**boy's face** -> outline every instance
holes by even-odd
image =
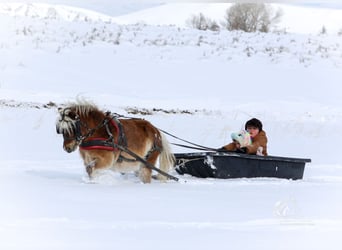
[[[252,138],[253,138],[259,133],[259,129],[256,127],[252,126],[248,126],[247,129],[247,130],[249,133],[251,137]]]

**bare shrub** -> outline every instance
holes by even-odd
[[[212,20],[207,17],[203,16],[205,15],[201,13],[198,15],[194,15],[189,19],[187,21],[187,25],[192,28],[194,28],[200,30],[207,30],[218,31],[220,28],[216,21]]]
[[[254,32],[258,31],[263,32],[269,32],[272,25],[273,25],[280,21],[282,15],[282,11],[280,9],[274,13],[274,11],[271,6],[261,3],[236,3],[229,8],[226,12],[225,21],[226,19],[226,28],[229,30],[241,30],[247,32]]]
[[[338,36],[342,36],[342,27],[338,32],[337,34]]]
[[[327,30],[325,26],[323,25],[319,33],[321,35],[326,35],[327,34]]]

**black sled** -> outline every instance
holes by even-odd
[[[196,177],[205,178],[217,178],[221,179],[236,178],[245,178],[268,177],[290,179],[296,180],[303,178],[305,163],[311,162],[311,159],[294,158],[273,156],[263,156],[243,154],[232,152],[201,152],[197,153],[175,153],[176,161],[176,171],[180,174],[188,174]]]

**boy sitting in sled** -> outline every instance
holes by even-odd
[[[267,156],[267,137],[265,131],[262,130],[262,124],[260,120],[254,118],[246,122],[245,126],[245,130],[238,133],[232,133],[231,135],[233,142],[230,143],[222,147],[220,150],[233,151],[241,153],[254,154]]]

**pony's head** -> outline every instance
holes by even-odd
[[[241,147],[245,147],[252,144],[251,138],[249,133],[247,131],[243,130],[239,131],[241,132],[232,133],[231,136],[232,140],[237,142],[239,143]]]
[[[66,107],[62,108],[58,108],[58,111],[59,115],[56,122],[56,132],[63,135],[63,147],[66,152],[70,153],[76,150],[78,145],[80,144],[82,139],[81,140],[82,134],[81,136],[80,119],[78,114],[77,114],[75,109],[71,107]]]
[[[84,139],[90,136],[89,132],[90,130],[89,126],[95,127],[94,123],[103,121],[104,114],[98,108],[95,104],[82,100],[78,100],[74,103],[69,103],[62,107],[58,108],[58,113],[59,115],[56,122],[56,132],[63,135],[63,147],[66,152],[70,153],[76,150],[79,145],[81,144]]]

